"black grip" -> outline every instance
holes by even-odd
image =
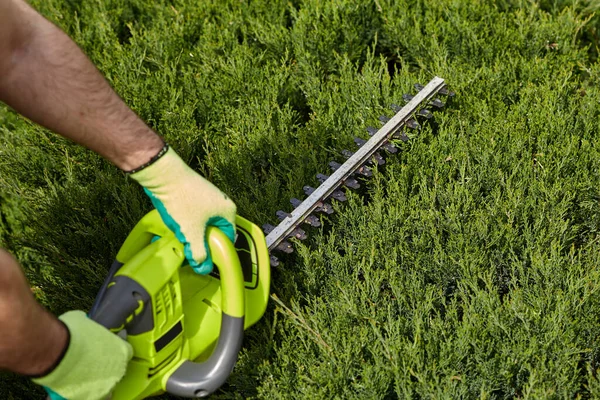
[[[128,334],[139,334],[153,330],[153,321],[152,308],[150,305],[150,296],[146,290],[138,283],[134,280],[126,276],[117,276],[112,280],[113,284],[109,286],[96,308],[90,312],[89,317],[108,329],[116,329],[124,325],[129,317],[140,307],[140,301],[143,305],[141,312],[132,319],[127,325]]]

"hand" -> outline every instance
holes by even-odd
[[[130,344],[102,326],[88,318],[83,311],[69,311],[58,318],[66,325],[70,334],[69,344],[65,353],[55,369],[43,377],[32,379],[34,383],[44,386],[51,400],[63,399],[74,400],[95,400],[106,399],[115,386],[125,375],[128,363],[132,357],[133,350]]]
[[[205,229],[209,225],[219,227],[229,238],[233,243],[235,239],[235,227],[236,207],[232,200],[215,186],[186,165],[173,149],[166,146],[149,165],[134,170],[130,176],[141,184],[165,223],[176,235],[180,242],[184,244],[184,251],[186,259],[196,272],[202,274],[207,274],[212,271],[213,263],[209,253]]]

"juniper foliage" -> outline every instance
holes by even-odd
[[[596,145],[599,123],[598,7],[595,2],[501,0],[489,2],[459,0],[287,1],[89,0],[34,0],[33,5],[73,37],[132,108],[171,143],[193,167],[213,181],[237,202],[240,214],[260,224],[274,221],[275,210],[289,210],[289,197],[301,197],[303,184],[316,185],[315,173],[327,171],[327,163],[360,136],[408,92],[415,82],[426,83],[434,74],[445,78],[457,95],[450,105],[406,145],[356,194],[336,214],[273,273],[272,300],[264,319],[247,333],[239,364],[216,398],[595,398],[600,396],[600,240],[600,148]],[[19,257],[38,299],[56,314],[72,309],[88,309],[114,255],[131,227],[151,206],[138,187],[99,157],[19,117],[6,107],[0,107],[0,243]],[[24,379],[6,373],[0,377],[1,399],[31,399],[43,393]]]

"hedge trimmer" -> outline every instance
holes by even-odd
[[[341,153],[348,159],[342,164],[332,161],[329,165],[333,171],[330,176],[317,174],[321,184],[316,188],[305,186],[304,190],[308,197],[304,200],[292,199],[294,210],[290,213],[278,210],[277,215],[281,222],[276,226],[265,224],[263,230],[241,217],[236,217],[237,237],[234,245],[218,228],[209,228],[207,232],[209,248],[216,268],[210,275],[197,275],[185,261],[183,246],[164,224],[156,209],[143,217],[128,236],[116,258],[89,314],[91,318],[120,335],[132,345],[134,353],[126,374],[112,394],[112,400],[135,400],[166,393],[188,398],[205,397],[218,389],[230,375],[242,345],[243,331],[258,321],[266,310],[270,286],[270,267],[280,264],[274,252],[292,253],[293,247],[290,238],[305,240],[307,235],[300,225],[320,226],[319,213],[331,214],[334,210],[329,200],[346,201],[342,187],[360,188],[359,178],[373,175],[369,165],[385,163],[381,150],[391,153],[399,151],[390,140],[409,141],[406,129],[420,129],[419,118],[428,119],[432,117],[431,109],[442,108],[444,104],[435,94],[454,96],[445,86],[443,79],[436,77],[425,86],[415,85],[418,94],[402,96],[407,103],[404,107],[392,106],[396,114],[391,118],[379,117],[383,125],[380,129],[368,128],[371,139],[354,138],[359,148],[355,153],[345,150]]]

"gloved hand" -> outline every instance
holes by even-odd
[[[70,336],[68,348],[56,368],[48,374],[42,377],[31,379],[34,383],[44,386],[52,399],[85,400],[103,400],[107,398],[114,387],[125,376],[127,365],[133,354],[133,350],[130,344],[91,319],[82,311],[70,311],[58,317],[68,328]]]
[[[212,225],[218,227],[228,236],[230,240],[235,241],[235,228],[236,206],[227,196],[211,183],[195,172],[169,147],[165,147],[149,164],[130,172],[130,176],[142,186],[161,216],[163,221],[176,235],[180,242],[184,244],[184,251],[187,261],[197,273],[206,274],[212,272],[213,264],[208,249],[208,244],[205,235],[207,226]]]

